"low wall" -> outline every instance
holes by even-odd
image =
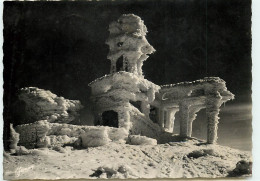
[[[46,120],[42,120],[34,123],[29,124],[25,124],[16,126],[15,130],[20,134],[20,140],[18,144],[24,146],[28,148],[43,147],[50,147],[58,145],[63,146],[61,145],[68,144],[79,144],[77,145],[85,147],[93,145],[87,143],[95,141],[100,142],[100,138],[101,139],[106,141],[102,141],[102,144],[106,144],[111,141],[124,141],[128,136],[128,132],[123,128],[116,128],[104,126],[89,126],[75,125],[55,123],[50,123]],[[102,136],[96,136],[100,134]]]

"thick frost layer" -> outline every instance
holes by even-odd
[[[50,123],[46,120],[42,120],[34,123],[29,124],[25,124],[16,126],[16,130],[20,135],[20,139],[19,144],[25,146],[29,148],[40,147],[46,147],[61,146],[65,144],[76,144],[76,146],[82,146],[86,147],[86,145],[97,145],[100,141],[100,137],[96,135],[100,134],[103,139],[108,143],[108,141],[123,141],[128,137],[128,132],[123,128],[117,128],[101,126],[83,126],[66,124],[54,123]]]
[[[105,111],[112,110],[118,113],[118,117],[119,127],[123,127],[127,130],[131,130],[131,133],[136,134],[140,134],[151,137],[156,137],[161,130],[158,125],[154,124],[149,118],[150,103],[154,101],[155,97],[155,93],[159,91],[160,87],[147,80],[142,77],[132,73],[122,71],[112,74],[108,75],[96,80],[89,84],[92,89],[92,99],[94,103],[95,107],[94,111],[97,116],[99,116]],[[140,103],[140,110],[132,104]]]
[[[25,102],[26,104],[26,115],[27,113],[29,119],[33,121],[43,120],[47,120],[50,122],[60,122],[67,123],[72,121],[76,119],[79,115],[79,110],[84,107],[80,104],[80,101],[76,100],[69,100],[62,97],[59,97],[56,95],[47,90],[40,89],[35,87],[25,87],[20,90],[19,99]]]
[[[159,93],[156,97],[156,101],[159,102],[159,106],[162,113],[159,121],[162,127],[173,130],[172,127],[174,119],[174,115],[176,111],[180,111],[180,135],[184,137],[190,137],[192,134],[192,123],[196,117],[196,113],[202,109],[206,108],[208,136],[207,137],[208,143],[215,143],[217,140],[217,132],[218,116],[220,109],[221,104],[225,103],[229,100],[234,99],[234,95],[229,91],[227,90],[225,81],[217,77],[206,77],[202,79],[191,82],[184,82],[176,84],[165,85],[161,86],[161,89]],[[164,118],[164,111],[166,111],[166,122],[163,122]]]
[[[179,99],[195,97],[203,96],[218,92],[222,95],[222,100],[226,102],[227,101],[231,99],[234,99],[234,95],[229,91],[227,90],[226,86],[226,82],[218,77],[205,77],[205,78],[190,82],[183,82],[175,84],[162,85],[161,87],[160,94],[162,100],[166,100],[169,99],[178,101]]]
[[[46,136],[47,140],[49,140],[48,144],[44,147],[54,147],[58,146],[58,147],[62,146],[66,144],[73,145],[75,144],[75,146],[81,146],[81,143],[78,143],[79,141],[77,137],[70,137],[66,135],[49,135],[51,136]]]
[[[148,96],[148,92],[149,90],[153,90],[154,92],[158,92],[160,88],[161,87],[144,78],[136,75],[135,74],[123,71],[121,71],[113,74],[106,75],[91,82],[89,85],[92,89],[92,95],[96,95],[105,93],[109,93],[109,91],[113,90],[117,90],[124,89],[121,91],[127,91],[133,93],[131,94],[136,93],[136,101],[138,98],[141,99],[144,97],[142,93],[146,93],[147,95],[145,96]],[[126,99],[130,95],[125,95]],[[152,96],[151,98],[152,100],[149,101],[153,101]]]

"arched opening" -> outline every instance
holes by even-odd
[[[102,125],[105,126],[114,127],[118,128],[118,113],[112,110],[108,111],[106,111],[102,113]]]
[[[116,63],[116,71],[122,71],[123,69],[123,59],[124,59],[122,55],[121,57],[119,57]]]
[[[196,113],[197,115],[195,120],[193,120],[192,127],[192,135],[190,136],[205,140],[207,140],[207,122],[206,109],[201,109],[200,111]]]

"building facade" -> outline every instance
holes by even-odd
[[[217,77],[209,77],[191,82],[185,82],[159,86],[144,78],[142,70],[143,62],[147,59],[149,54],[153,53],[156,50],[147,42],[146,37],[147,29],[140,17],[131,14],[121,16],[118,20],[110,24],[109,29],[110,34],[106,44],[109,44],[109,50],[108,58],[111,62],[110,74],[97,79],[90,83],[92,95],[92,100],[94,104],[95,125],[100,125],[113,127],[124,128],[131,134],[138,134],[154,138],[158,138],[162,132],[166,132],[173,133],[175,115],[179,110],[180,116],[180,136],[185,137],[192,137],[192,123],[196,117],[196,113],[202,109],[206,109],[208,135],[207,136],[207,143],[216,143],[217,139],[217,133],[218,115],[222,104],[235,97],[226,87],[225,81]]]

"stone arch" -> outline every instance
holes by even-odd
[[[194,137],[205,140],[207,137],[207,120],[206,111],[205,107],[201,107],[203,108],[198,108],[197,110],[192,113],[191,111],[189,117],[188,131],[188,136],[190,137]]]
[[[192,123],[192,128],[191,137],[195,137],[202,140],[206,140],[207,138],[207,120],[206,109],[204,108],[200,109],[196,114],[196,116]]]
[[[197,115],[196,113],[203,108],[205,108],[205,105],[203,104],[194,104],[182,102],[180,105],[180,118],[181,116],[180,125],[180,136],[185,137],[191,137],[192,133],[192,124],[194,120],[195,120]]]
[[[169,108],[165,109],[164,122],[164,127],[167,132],[169,132],[173,133],[174,127],[175,118],[175,114],[179,111],[179,107],[167,107]]]
[[[101,125],[105,126],[114,127],[118,128],[118,113],[112,110],[108,110],[110,111],[104,111],[102,114],[102,121]]]

